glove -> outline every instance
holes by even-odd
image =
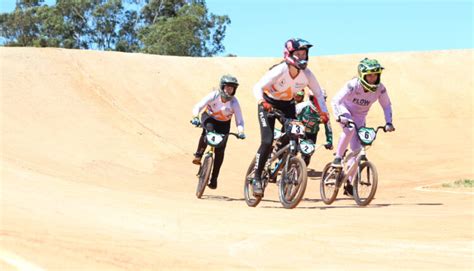
[[[263,100],[260,104],[263,108],[265,111],[270,112],[272,110],[273,106],[269,103],[267,101]]]
[[[243,132],[239,132],[241,133],[238,133],[238,138],[241,139],[245,139],[246,137],[244,133]]]
[[[346,125],[350,122],[353,122],[353,120],[345,117],[343,116],[339,116],[338,115],[337,122],[341,122],[339,123]]]
[[[329,150],[332,150],[333,148],[333,147],[332,143],[328,143],[324,145],[325,148]]]
[[[391,132],[395,131],[395,127],[391,124],[393,123],[386,123],[384,130],[387,132]]]
[[[322,122],[322,123],[326,124],[329,120],[329,114],[326,112],[321,112],[320,114],[320,118]]]
[[[194,117],[190,122],[191,122],[191,124],[197,127],[201,124],[201,123],[198,117]]]

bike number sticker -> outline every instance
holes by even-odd
[[[375,140],[376,134],[375,130],[372,128],[363,127],[359,129],[358,134],[359,138],[361,139],[362,143],[367,144],[367,145],[370,144]]]
[[[206,137],[207,141],[207,143],[213,146],[215,146],[222,142],[222,141],[224,138],[224,136],[220,134],[212,133],[208,133]]]
[[[302,153],[308,155],[312,154],[315,150],[315,145],[310,142],[303,140],[300,144],[300,149]]]
[[[291,133],[293,134],[300,135],[304,135],[304,130],[305,130],[303,125],[299,124],[293,124],[291,128]]]

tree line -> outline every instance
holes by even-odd
[[[232,22],[227,15],[216,15],[209,12],[206,6],[205,0],[56,0],[56,4],[48,6],[44,4],[44,0],[17,0],[15,10],[10,13],[0,13],[0,25],[1,43],[5,46],[54,47],[66,48],[109,50],[127,52],[139,52],[164,55],[189,56],[212,56],[224,51],[223,41],[227,26]]]

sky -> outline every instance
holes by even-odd
[[[281,57],[285,40],[296,37],[305,39],[315,46],[310,50],[310,55],[332,55],[379,52],[422,51],[473,48],[473,20],[474,0],[206,0],[208,12],[218,15],[229,15],[231,22],[226,31],[226,36],[223,42],[226,50],[219,55],[233,54],[243,57]],[[0,0],[0,12],[9,12],[14,9],[15,0]],[[47,5],[56,2],[53,0],[46,0]]]

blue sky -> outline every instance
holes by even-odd
[[[309,55],[332,55],[375,52],[418,51],[473,48],[473,0],[321,0],[206,0],[209,12],[219,15],[228,15],[232,21],[227,29],[224,44],[226,50],[221,55],[230,53],[246,57],[281,57],[284,42],[291,37],[302,37],[315,45]],[[13,10],[16,0],[0,0],[0,12],[7,12]],[[46,3],[54,3],[54,0],[47,0]]]

